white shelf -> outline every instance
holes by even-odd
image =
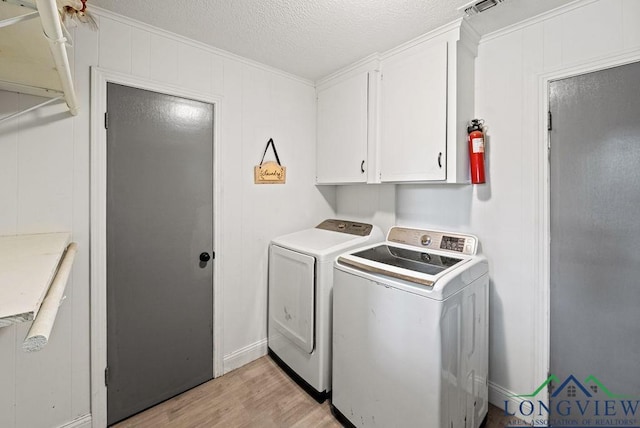
[[[53,280],[56,275],[60,262],[70,240],[70,233],[49,233],[43,234],[0,236],[0,327],[8,326],[15,323],[33,320],[36,316]]]
[[[55,0],[3,0],[0,4],[0,90],[19,92],[54,99],[64,99],[73,115],[78,114],[78,104],[75,92],[65,43],[71,42],[61,23]],[[0,119],[3,121],[21,114],[19,113]]]

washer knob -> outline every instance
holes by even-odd
[[[428,235],[422,235],[421,238],[421,244],[425,246],[427,246],[431,244],[432,240],[432,238]]]

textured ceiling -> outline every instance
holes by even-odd
[[[117,0],[89,0],[89,6],[94,5],[172,32],[309,79],[315,80],[375,52],[382,52],[410,39],[461,17],[458,7],[467,4],[469,0],[140,0],[133,1]],[[491,23],[490,15],[497,15],[502,8],[512,10],[496,22],[506,25],[568,2],[568,0],[509,0],[503,4],[471,19],[472,24],[477,21],[480,32],[487,32],[498,28]]]

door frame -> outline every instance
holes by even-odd
[[[107,425],[107,389],[105,385],[105,370],[107,363],[107,352],[106,271],[106,224],[107,170],[106,131],[104,124],[104,117],[107,107],[107,82],[213,104],[214,110],[213,139],[213,251],[221,248],[222,219],[218,211],[221,201],[220,123],[221,97],[197,92],[176,86],[97,67],[91,67],[90,156],[90,281],[91,383],[91,403],[92,425],[100,427]],[[214,378],[223,374],[222,336],[223,332],[222,288],[222,268],[219,258],[214,260],[213,283],[213,372]]]
[[[538,190],[534,197],[537,217],[537,251],[535,255],[536,288],[534,295],[534,359],[535,363],[533,383],[536,387],[549,376],[550,368],[550,344],[551,336],[550,311],[551,307],[550,294],[550,273],[551,269],[550,248],[551,233],[550,228],[550,203],[551,193],[549,152],[551,143],[548,127],[549,95],[550,83],[554,81],[599,71],[640,61],[640,49],[588,61],[537,75],[538,85],[538,96],[539,108],[538,125],[537,165],[534,169]],[[549,399],[547,389],[540,399],[548,405]]]

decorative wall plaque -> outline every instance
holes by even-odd
[[[273,139],[269,139],[262,157],[260,164],[254,167],[254,180],[255,184],[284,184],[286,180],[286,167],[282,166],[277,153]],[[275,155],[277,162],[270,161],[264,162],[264,158],[269,147],[271,146]]]

